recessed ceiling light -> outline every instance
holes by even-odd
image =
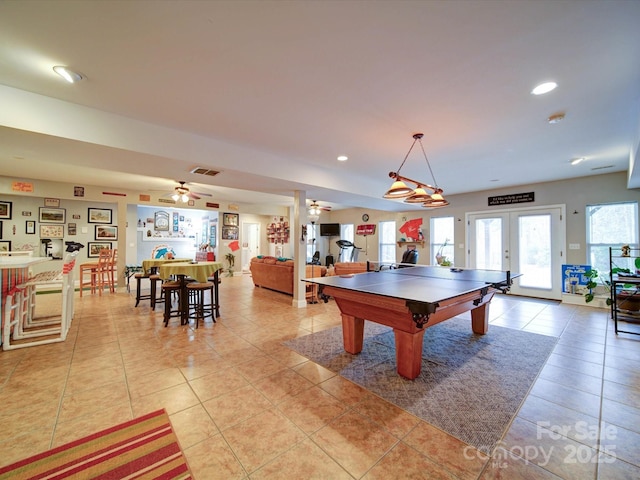
[[[585,157],[577,157],[579,158],[575,158],[569,161],[571,165],[576,165],[580,163],[584,160],[585,160]]]
[[[548,93],[555,89],[557,87],[557,83],[553,82],[547,82],[539,85],[534,88],[531,92],[531,94],[536,95],[540,95]]]
[[[344,155],[340,155],[342,156],[338,156],[337,159],[339,161],[347,161],[348,159],[348,157]]]
[[[75,83],[80,81],[84,78],[82,75],[69,69],[68,67],[62,66],[54,66],[53,69],[54,71],[68,82],[71,83]]]

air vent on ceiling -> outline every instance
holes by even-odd
[[[199,174],[201,175],[214,176],[221,172],[213,170],[212,170],[202,167],[195,167],[195,168],[191,170],[191,173]]]
[[[604,169],[614,168],[614,165],[606,165],[608,166],[595,167],[590,170],[594,171]]]

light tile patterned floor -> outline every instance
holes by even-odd
[[[504,478],[623,479],[640,478],[640,336],[615,335],[606,310],[497,295],[490,306],[491,323],[561,337],[513,423],[491,458],[280,345],[285,340],[338,325],[341,319],[333,300],[299,309],[290,306],[293,297],[254,287],[248,275],[224,278],[221,287],[222,317],[195,330],[173,322],[165,329],[160,311],[152,313],[146,301],[134,309],[134,293],[76,296],[76,314],[67,342],[0,353],[0,464],[7,464],[161,407],[168,411],[183,449],[197,480],[228,479],[481,479]],[[38,296],[40,313],[57,308],[55,294]]]

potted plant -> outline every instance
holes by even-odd
[[[640,285],[634,284],[623,284],[622,289],[616,292],[616,303],[618,308],[630,311],[640,311],[640,295],[637,290]],[[585,287],[589,290],[585,294],[585,302],[588,303],[595,299],[594,289],[601,283],[608,294],[606,300],[606,306],[612,306],[611,287],[611,281],[600,275],[597,269],[592,269],[584,275],[589,279]],[[632,273],[630,269],[614,266],[611,271],[612,275],[628,274]],[[640,257],[634,260],[636,271],[640,270]]]
[[[435,256],[437,264],[441,266],[449,266],[451,265],[451,261],[447,259],[447,257],[442,254],[444,249],[448,244],[449,239],[447,237],[444,242],[440,247],[437,252]]]
[[[604,287],[606,291],[610,293],[610,282],[604,278],[600,276],[600,275],[597,269],[592,269],[585,273],[585,277],[587,278],[587,283],[586,285],[587,291],[584,295],[586,304],[594,300],[595,296],[594,290],[599,284],[597,280],[600,280],[600,282]],[[611,295],[609,294],[606,299],[606,305],[609,306],[612,304]]]
[[[234,276],[233,269],[235,265],[235,255],[230,252],[225,255],[225,258],[228,264],[227,272],[226,276],[230,277]]]

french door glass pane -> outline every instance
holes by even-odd
[[[503,225],[502,218],[488,218],[486,219],[480,219],[476,220],[476,236],[475,240],[476,262],[476,268],[480,269],[497,270],[502,270],[502,264],[503,253],[502,237]]]
[[[518,273],[523,274],[519,281],[521,287],[552,288],[551,253],[551,215],[528,215],[518,217],[519,247],[519,257]]]

